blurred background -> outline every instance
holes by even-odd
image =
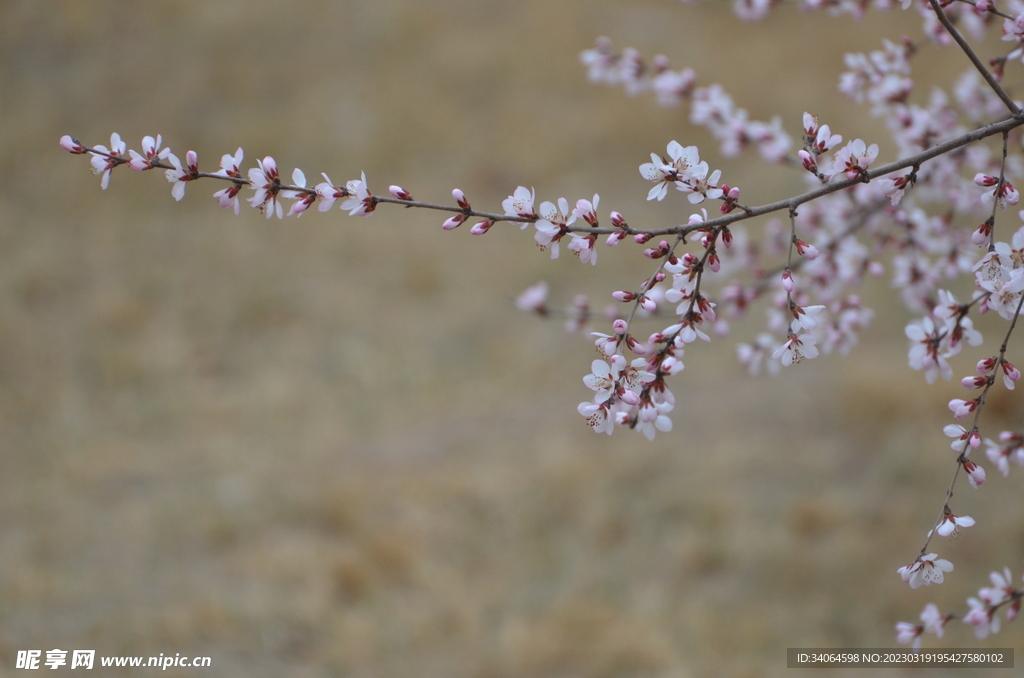
[[[911,591],[895,573],[916,556],[955,466],[942,430],[956,384],[927,385],[906,366],[905,317],[883,279],[862,291],[879,315],[851,359],[822,358],[769,378],[749,379],[734,359],[734,344],[761,331],[760,309],[728,339],[687,351],[685,372],[675,379],[675,430],[650,443],[637,434],[594,435],[575,409],[593,394],[580,382],[594,357],[590,341],[513,308],[514,297],[528,285],[547,279],[555,307],[584,292],[601,309],[612,290],[635,287],[652,269],[632,248],[602,249],[597,268],[536,252],[530,232],[496,226],[485,238],[441,230],[442,214],[382,208],[369,220],[314,212],[284,222],[219,209],[202,182],[176,204],[163,177],[117,170],[105,192],[82,159],[57,147],[61,134],[104,145],[115,130],[136,150],[142,136],[160,134],[179,156],[194,148],[205,170],[242,145],[248,166],[272,154],[287,177],[297,165],[314,184],[323,170],[339,183],[365,172],[375,193],[398,183],[420,199],[448,203],[454,186],[492,211],[519,185],[536,186],[539,201],[601,195],[601,214],[617,208],[637,227],[683,224],[692,208],[680,199],[651,204],[637,166],[673,139],[692,145],[755,205],[799,190],[796,172],[765,168],[757,157],[723,163],[705,131],[688,125],[686,111],[588,84],[577,56],[599,36],[696,69],[700,86],[719,81],[755,119],[779,114],[794,138],[808,109],[845,136],[881,142],[883,159],[892,160],[882,126],[835,92],[844,52],[876,49],[881,37],[919,36],[918,19],[899,11],[856,21],[782,10],[765,24],[735,24],[724,1],[688,7],[666,0],[581,0],[165,1],[4,0],[0,5],[0,144],[7,179],[0,186],[0,675],[11,675],[18,649],[86,648],[103,655],[211,655],[214,676],[658,677],[783,675],[786,647],[893,646],[895,621],[915,620],[927,601],[958,612],[995,567],[1022,565],[1018,478],[990,474],[982,492],[960,483],[955,508],[980,522],[957,541],[933,544],[957,568],[940,587]],[[984,422],[988,436],[1019,424],[1022,408],[1000,388]],[[950,627],[944,646],[1021,646],[1020,624],[980,644],[966,628]],[[963,71],[963,56],[928,48],[914,66],[939,75]],[[954,366],[961,375],[981,356],[967,351]]]

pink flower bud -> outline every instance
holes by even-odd
[[[813,260],[819,256],[819,252],[817,248],[803,241],[798,239],[795,244],[795,246],[799,254],[806,259]]]
[[[968,479],[973,488],[978,488],[986,479],[986,473],[984,469],[970,460],[964,459],[961,463],[964,470],[968,475]]]
[[[987,222],[982,224],[971,234],[971,240],[973,244],[980,247],[988,245],[991,234],[991,227]]]
[[[389,188],[389,192],[394,198],[402,200],[411,200],[413,199],[410,193],[406,191],[401,187],[396,185],[390,185]]]
[[[641,245],[646,243],[650,240],[651,236],[647,234],[641,233],[637,233],[639,234],[634,235],[634,242]]]
[[[1014,205],[1018,204],[1020,197],[1019,193],[1009,181],[1005,181],[1000,193],[1004,201],[1009,205]]]
[[[995,366],[995,358],[991,357],[979,361],[976,366],[976,369],[978,373],[983,375],[987,374],[993,370]]]
[[[645,346],[644,346],[634,338],[630,335],[626,335],[626,342],[629,349],[638,355],[644,355],[648,352]]]
[[[585,221],[591,226],[597,226],[598,222],[595,205],[589,200],[581,199],[577,201],[574,211],[577,216]],[[595,196],[595,202],[597,197]]]
[[[612,297],[618,301],[623,302],[628,302],[634,300],[636,297],[636,293],[629,291],[614,291]]]
[[[949,409],[953,412],[955,419],[962,419],[966,417],[972,412],[974,411],[978,404],[977,398],[967,401],[960,399],[953,399],[948,404]]]
[[[626,235],[625,231],[620,231],[613,232],[609,235],[606,241],[606,245],[610,246],[614,246],[618,244]]]
[[[980,12],[992,11],[993,5],[992,0],[977,0],[975,4],[975,9]]]
[[[624,335],[628,329],[628,325],[625,320],[620,318],[614,321],[612,326],[614,332],[618,335]]]
[[[782,284],[784,289],[788,292],[792,292],[795,285],[795,279],[790,270],[786,269],[782,275]]]
[[[1002,369],[1006,378],[1010,379],[1011,381],[1016,382],[1020,380],[1021,374],[1017,368],[1013,364],[1004,361],[1002,365]]]
[[[971,433],[969,439],[969,443],[972,448],[976,450],[980,447],[982,440],[979,432],[976,430]]]
[[[458,227],[462,223],[466,220],[466,216],[460,213],[454,215],[448,219],[441,225],[444,230],[452,230]]]
[[[656,303],[648,296],[645,295],[640,298],[640,307],[649,312],[654,312],[657,307]]]
[[[68,135],[61,136],[60,143],[61,147],[73,154],[82,154],[86,152],[84,146],[80,144],[77,140]]]
[[[707,262],[710,270],[717,273],[720,270],[721,264],[720,260],[716,253],[712,253],[708,258]]]
[[[474,225],[470,230],[470,233],[474,235],[481,235],[486,233],[494,224],[494,222],[490,220],[483,220]]]
[[[965,377],[962,381],[962,385],[966,388],[972,390],[982,388],[987,384],[989,378],[982,376],[976,377]]]
[[[818,169],[814,158],[805,150],[798,151],[798,155],[805,170],[816,174]]]
[[[610,220],[613,227],[620,229],[624,228],[627,225],[624,217],[617,211],[613,211],[610,215]]]
[[[464,209],[470,209],[470,204],[468,200],[464,194],[460,189],[454,189],[452,192],[453,197],[456,201],[459,206]]]
[[[806,112],[803,115],[803,126],[805,135],[813,139],[818,134],[819,125],[817,116]]]
[[[733,237],[731,232],[726,226],[721,232],[720,236],[725,247],[728,249],[730,248],[733,241]]]
[[[978,172],[975,176],[973,180],[975,184],[981,187],[988,187],[998,185],[998,178]]]

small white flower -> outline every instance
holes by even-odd
[[[934,583],[938,584],[943,582],[943,573],[954,570],[953,564],[946,560],[937,558],[937,554],[932,553],[927,555],[919,556],[912,564],[899,568],[898,572],[904,581],[910,584],[911,588],[916,589],[922,585],[929,586]]]

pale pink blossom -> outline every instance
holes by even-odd
[[[173,153],[167,155],[174,169],[169,169],[165,171],[165,176],[168,182],[173,184],[172,189],[172,195],[176,201],[180,201],[184,196],[187,182],[192,180],[198,178],[198,163],[196,151],[189,150],[186,155],[186,164],[185,168]]]
[[[512,194],[501,203],[506,215],[531,218],[536,216],[534,211],[535,191],[521,186],[519,186]],[[529,225],[524,224],[523,228]]]
[[[548,285],[546,281],[541,281],[524,290],[517,298],[515,304],[518,309],[525,311],[533,312],[543,316],[547,314],[547,309],[546,304],[548,293]]]
[[[281,192],[281,197],[295,200],[287,214],[288,216],[297,215],[299,216],[309,208],[317,198],[318,194],[315,190],[311,191],[286,190]],[[293,185],[302,188],[306,188],[306,179],[304,174],[298,167],[293,170],[292,181]]]
[[[582,199],[578,200],[572,214],[586,222],[592,227],[598,226],[598,219],[596,211],[600,200],[599,195],[595,194],[592,200]]]
[[[170,152],[170,148],[160,148],[162,141],[161,135],[157,135],[156,139],[147,135],[142,139],[143,155],[133,150],[129,150],[129,154],[131,158],[129,165],[133,170],[142,171],[155,167],[169,156]]]
[[[816,339],[813,335],[807,334],[803,334],[798,336],[791,334],[786,342],[779,347],[771,356],[775,359],[779,359],[784,367],[799,363],[804,359],[812,359],[818,356],[819,352],[815,345]]]
[[[346,184],[346,196],[340,206],[340,210],[347,210],[351,216],[358,216],[369,217],[374,211],[377,204],[372,193],[368,189],[365,172],[362,171],[360,180],[349,180]]]
[[[112,169],[119,164],[124,162],[121,157],[125,151],[126,145],[121,139],[120,134],[112,133],[110,141],[110,148],[100,145],[95,146],[95,150],[102,152],[115,157],[109,157],[102,155],[92,154],[90,161],[92,172],[97,175],[101,176],[101,188],[105,190],[109,185],[110,174]]]
[[[551,248],[550,259],[557,259],[560,253],[559,244],[562,238],[569,232],[568,227],[574,223],[577,217],[575,211],[569,212],[568,202],[564,197],[558,199],[558,206],[548,201],[543,202],[540,207],[540,217],[534,224],[536,230],[535,241],[542,251]]]
[[[278,198],[281,185],[276,161],[270,155],[261,160],[257,160],[258,167],[250,169],[248,173],[251,186],[255,191],[254,195],[248,199],[249,204],[264,213],[267,219],[275,215],[279,218],[283,218],[283,207]]]
[[[975,520],[969,516],[958,516],[949,511],[947,507],[944,513],[943,517],[935,530],[940,536],[947,537],[957,534],[960,527],[967,527],[975,525]]]
[[[244,186],[242,173],[240,168],[244,155],[243,150],[240,146],[233,155],[225,154],[221,157],[220,169],[213,173],[218,176],[228,177],[237,180],[228,187],[217,191],[213,195],[218,201],[219,205],[223,208],[231,207],[238,216],[241,207],[237,196]]]
[[[968,476],[969,484],[976,489],[986,480],[986,473],[984,468],[967,459],[961,459],[961,465]]]
[[[660,201],[666,198],[668,186],[674,184],[682,179],[690,168],[695,166],[700,162],[697,146],[684,147],[673,139],[667,146],[668,159],[651,153],[652,162],[639,165],[640,174],[647,180],[656,182],[655,186],[649,192],[647,199]]]
[[[991,633],[997,633],[1000,628],[1000,617],[996,614],[997,608],[993,605],[988,603],[977,598],[972,597],[967,600],[968,605],[970,609],[963,617],[963,621],[973,627],[977,638],[982,639],[986,637]]]
[[[914,590],[922,585],[929,586],[934,583],[939,584],[943,582],[943,573],[954,570],[953,564],[946,560],[938,558],[935,553],[920,556],[911,564],[897,569],[903,580],[908,583]]]

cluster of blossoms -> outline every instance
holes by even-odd
[[[738,345],[738,359],[753,374],[778,371],[825,354],[850,352],[874,316],[854,291],[867,276],[889,275],[906,308],[917,317],[906,326],[909,367],[923,372],[927,383],[954,377],[950,358],[984,343],[971,315],[993,312],[1008,323],[999,353],[981,359],[961,384],[978,396],[948,402],[955,419],[972,425],[950,424],[943,428],[955,453],[955,471],[940,512],[915,560],[897,571],[912,588],[941,583],[954,564],[927,549],[933,536],[953,537],[976,520],[953,513],[948,501],[961,471],[974,489],[986,482],[986,470],[969,456],[985,442],[988,458],[1005,477],[1012,463],[1024,466],[1024,433],[1002,432],[997,443],[981,436],[980,423],[988,392],[999,383],[1012,390],[1021,374],[1005,355],[1024,301],[1024,224],[995,224],[1021,198],[1012,181],[1024,176],[1024,110],[1000,84],[1008,62],[1024,59],[1024,0],[797,0],[800,8],[858,15],[869,9],[913,9],[923,18],[923,43],[883,41],[881,50],[847,56],[838,89],[888,124],[890,163],[879,166],[883,146],[857,138],[848,141],[809,112],[803,115],[799,150],[779,119],[754,121],[719,84],[699,87],[692,69],[672,70],[662,55],[647,63],[635,49],[616,53],[604,37],[580,56],[592,82],[623,87],[631,96],[651,91],[664,106],[689,102],[691,122],[710,129],[726,158],[755,148],[765,162],[795,169],[806,183],[806,192],[771,204],[755,206],[740,203],[740,189],[722,182],[722,172],[701,159],[699,148],[672,141],[637,170],[651,184],[646,200],[663,202],[676,188],[696,210],[685,223],[662,228],[637,228],[614,210],[602,224],[599,197],[537,201],[536,190],[519,185],[502,203],[503,212],[476,211],[462,190],[452,190],[455,206],[421,202],[400,186],[390,186],[386,195],[371,192],[365,173],[339,186],[328,177],[311,188],[300,168],[284,183],[274,159],[267,155],[243,171],[243,149],[222,157],[218,171],[202,172],[195,151],[186,152],[184,164],[156,136],[142,139],[141,152],[129,149],[116,133],[108,146],[87,146],[67,135],[59,142],[68,152],[87,155],[105,190],[113,170],[125,164],[135,171],[163,170],[175,200],[183,199],[188,184],[201,178],[224,182],[212,197],[238,215],[242,190],[252,191],[246,202],[269,217],[300,216],[315,204],[322,213],[336,204],[351,216],[371,217],[382,203],[448,212],[441,226],[450,231],[473,219],[470,234],[483,235],[501,221],[531,227],[535,245],[558,259],[563,244],[584,264],[597,265],[599,240],[607,247],[632,242],[655,270],[634,288],[611,292],[610,333],[592,332],[598,356],[582,382],[594,394],[577,408],[594,432],[611,434],[618,426],[637,430],[648,439],[671,430],[676,399],[667,381],[685,369],[682,360],[688,345],[730,332],[730,321],[744,317],[763,300],[766,324],[753,341]],[[897,624],[897,640],[918,647],[925,632],[941,637],[947,622],[959,616],[981,636],[998,630],[1000,607],[1010,621],[1019,609],[1022,595],[1006,569],[969,601],[967,614],[941,613],[929,603],[917,624]],[[973,65],[947,92],[935,87],[925,96],[916,96],[912,63],[929,42],[937,46],[957,44]],[[588,298],[578,295],[564,311],[549,308],[547,283],[539,282],[520,294],[515,305],[540,316],[565,314],[567,330],[581,332],[592,320]],[[994,27],[1000,27],[1008,52],[983,64],[962,35],[979,40]],[[734,0],[736,15],[749,21],[764,18],[780,4],[777,0]],[[969,279],[973,287],[962,304],[948,288],[957,280]],[[766,216],[759,239],[737,222]],[[1002,152],[982,142],[989,137],[1002,140]],[[640,322],[659,322],[653,333],[639,330]]]
[[[1001,572],[990,573],[991,587],[983,587],[978,592],[978,596],[967,598],[968,612],[962,615],[951,613],[942,614],[935,604],[929,603],[920,615],[920,623],[900,622],[896,624],[897,641],[902,644],[910,645],[916,650],[920,648],[923,634],[930,633],[941,639],[948,622],[958,618],[973,628],[977,638],[982,639],[1000,630],[1001,622],[1000,609],[1005,607],[1006,622],[1012,622],[1020,611],[1024,590],[1013,585],[1014,579],[1008,567]],[[942,571],[953,570],[952,564],[944,560],[934,560],[935,553],[918,560],[919,565],[912,573],[903,575],[914,587],[915,582],[927,584],[942,582]]]

